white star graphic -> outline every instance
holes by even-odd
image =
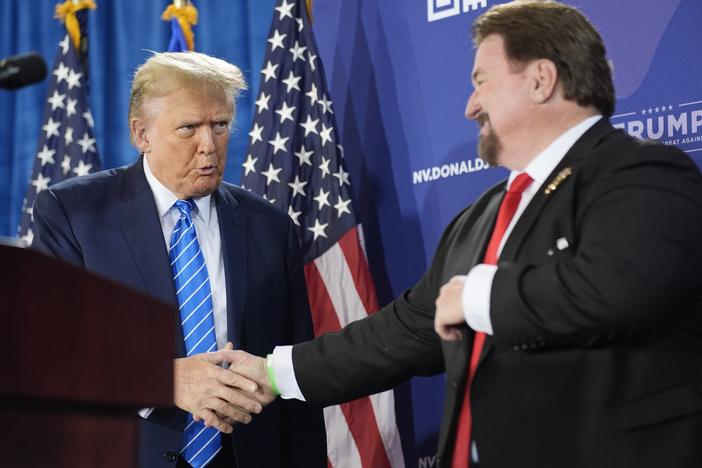
[[[77,176],[81,176],[89,174],[91,169],[92,169],[92,165],[88,164],[87,164],[82,160],[80,160],[77,167],[74,168],[73,171],[76,175]]]
[[[266,83],[271,79],[276,79],[276,71],[278,67],[278,64],[273,65],[271,61],[268,61],[266,67],[261,70],[261,72],[265,77],[265,83]]]
[[[334,206],[334,207],[337,211],[337,218],[341,218],[342,214],[345,213],[351,214],[351,213],[348,207],[351,202],[351,199],[344,200],[340,197],[339,197],[337,202]]]
[[[325,206],[331,206],[328,200],[328,198],[330,194],[330,192],[326,191],[322,188],[321,187],[319,193],[316,197],[312,198],[319,204],[318,209],[320,210]]]
[[[301,32],[303,29],[304,24],[302,18],[297,18],[295,19],[298,24],[298,32]]]
[[[294,6],[294,3],[287,3],[287,1],[284,1],[279,7],[275,7],[275,10],[279,12],[279,21],[282,21],[285,17],[289,17],[292,19],[293,17],[291,13]]]
[[[281,108],[274,112],[280,116],[280,124],[282,125],[286,120],[290,120],[294,122],[292,115],[296,108],[295,106],[289,107],[285,101]]]
[[[276,199],[269,199],[265,193],[262,196],[262,198],[272,204],[274,204],[276,201]],[[250,188],[249,191],[251,191]]]
[[[281,168],[275,168],[271,162],[267,171],[262,172],[262,176],[263,175],[267,178],[266,185],[270,185],[270,183],[274,181],[280,183],[280,178],[279,180],[278,173],[283,169]]]
[[[92,115],[89,111],[87,111],[83,113],[82,116],[85,120],[87,124],[90,128],[94,127],[94,121]]]
[[[70,170],[70,165],[71,159],[69,155],[65,155],[61,164],[61,167],[63,171],[63,175],[65,176]]]
[[[293,199],[296,195],[306,196],[306,194],[304,190],[304,186],[309,182],[305,181],[301,181],[300,182],[298,174],[297,176],[296,174],[295,179],[292,183],[288,183],[288,184],[292,189],[293,191],[292,195]]]
[[[310,91],[304,94],[310,98],[311,106],[314,106],[315,104],[318,100],[318,94],[317,89],[315,84],[313,83],[311,86]]]
[[[59,136],[59,129],[61,125],[61,121],[54,121],[50,117],[49,120],[42,128],[46,133],[46,137],[48,140],[52,136]]]
[[[249,132],[249,136],[251,137],[251,144],[255,144],[257,140],[258,141],[263,141],[262,138],[262,132],[264,128],[263,126],[259,126],[258,123],[254,123],[254,125],[253,129]]]
[[[301,211],[294,211],[292,205],[290,205],[288,209],[288,214],[289,216],[297,226],[301,226],[298,219],[301,213]]]
[[[288,35],[284,34],[280,34],[277,28],[274,32],[274,33],[273,37],[269,38],[268,41],[271,45],[271,51],[275,51],[278,47],[283,48],[285,48],[283,41],[283,39]]]
[[[280,134],[280,132],[276,132],[276,136],[273,140],[269,140],[268,143],[273,146],[273,153],[275,156],[279,150],[287,153],[287,149],[285,148],[285,144],[290,137],[285,137],[283,138]]]
[[[47,147],[47,145],[44,145],[41,151],[37,153],[37,157],[41,162],[41,166],[44,167],[47,163],[51,164],[55,163],[53,156],[55,155],[56,151]]]
[[[82,78],[82,73],[77,73],[73,70],[69,68],[69,72],[66,82],[67,80],[68,89],[71,90],[75,85],[75,87],[79,87],[81,86],[80,82],[81,76]]]
[[[321,158],[322,162],[319,167],[322,173],[322,177],[323,177],[330,174],[329,165],[329,164],[331,160],[327,159],[323,156]]]
[[[322,124],[322,129],[320,132],[320,137],[322,140],[322,146],[327,142],[332,142],[331,133],[333,129],[333,127],[332,126],[328,127],[323,123]]]
[[[68,52],[69,44],[69,40],[70,40],[68,35],[66,35],[63,40],[59,42],[59,46],[60,46],[62,50],[62,54],[64,55]]]
[[[269,109],[268,104],[268,102],[271,96],[267,95],[263,92],[261,92],[261,94],[259,98],[255,103],[258,108],[258,113],[260,113],[264,110],[268,110]]]
[[[32,228],[31,230],[30,228],[25,235],[20,237],[20,240],[23,241],[25,246],[28,247],[32,244],[33,238],[34,237]]]
[[[321,236],[326,238],[325,230],[328,225],[328,223],[322,224],[320,224],[318,219],[315,220],[315,225],[306,229],[312,232],[313,232],[314,236],[313,240],[317,240],[318,237]]]
[[[312,119],[310,114],[308,114],[307,119],[305,123],[300,123],[299,125],[305,129],[304,137],[305,136],[306,137],[310,133],[318,134],[317,125],[319,121],[319,119]]]
[[[341,144],[337,144],[337,147],[340,153],[342,158],[344,158],[345,157],[344,150],[343,146]]]
[[[287,86],[287,93],[291,93],[291,89],[296,89],[297,91],[301,91],[301,90],[298,84],[301,78],[301,76],[295,76],[292,70],[291,70],[287,79],[281,81]]]
[[[43,174],[39,173],[38,175],[37,173],[37,178],[31,181],[31,183],[36,189],[36,193],[38,193],[42,191],[47,189],[51,179],[50,177],[44,177]]]
[[[302,145],[299,151],[294,153],[297,158],[298,156],[300,167],[304,164],[306,164],[312,166],[311,159],[311,155],[315,152],[311,151],[307,151],[304,145]]]
[[[66,82],[68,78],[68,74],[70,69],[61,62],[58,67],[58,68],[53,71],[53,73],[56,77],[56,85],[60,84],[62,80]]]
[[[46,101],[51,104],[51,110],[54,111],[58,108],[65,108],[64,100],[67,95],[58,93],[58,90],[54,90],[52,96]]]
[[[340,186],[341,188],[345,184],[350,186],[349,177],[349,173],[344,171],[343,167],[340,166],[337,172],[332,175],[337,178],[338,178]]]
[[[94,152],[96,151],[95,146],[95,139],[89,137],[89,133],[85,132],[82,138],[76,142],[81,146],[82,153],[84,154],[89,151]]]
[[[71,127],[67,127],[65,132],[64,134],[65,146],[66,146],[70,145],[73,141],[73,128]]]
[[[295,43],[293,47],[288,50],[292,54],[293,58],[293,63],[295,63],[298,59],[304,62],[305,61],[304,54],[304,53],[307,48],[307,47],[300,46],[299,41],[295,41]]]
[[[258,158],[253,158],[251,154],[247,154],[247,159],[243,164],[244,169],[245,167],[245,174],[243,175],[247,176],[250,172],[256,173],[255,164],[257,162]]]
[[[329,113],[333,114],[332,105],[332,101],[328,99],[329,98],[325,95],[324,94],[323,98],[319,99],[320,106],[321,106],[324,113]]]
[[[76,111],[77,100],[75,99],[68,98],[67,101],[66,109],[67,117],[70,117],[77,112]]]
[[[310,67],[313,72],[317,70],[316,69],[315,61],[317,57],[317,55],[315,55],[310,52],[308,52],[308,60]]]

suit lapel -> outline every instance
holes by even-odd
[[[236,348],[240,348],[241,342],[243,321],[247,296],[247,253],[248,249],[247,240],[247,218],[237,208],[238,203],[232,194],[221,185],[216,193],[216,206],[219,222],[223,260],[225,272],[227,296],[227,326],[228,340],[232,341]]]
[[[170,304],[176,304],[176,295],[170,272],[170,264],[154,199],[143,172],[143,166],[142,157],[127,169],[123,186],[119,190],[119,201],[116,207],[116,212],[138,271],[147,292],[152,296]],[[176,341],[180,355],[184,355],[184,348],[182,330],[178,319],[176,330]]]

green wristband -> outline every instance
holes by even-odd
[[[273,369],[272,360],[273,355],[268,353],[266,365],[267,369],[267,373],[269,378],[270,385],[273,392],[276,396],[280,396],[281,393],[276,383],[275,376]]]

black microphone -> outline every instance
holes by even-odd
[[[0,61],[0,88],[11,89],[15,89],[41,81],[46,77],[47,69],[44,59],[37,52],[29,52],[22,54],[8,57]]]

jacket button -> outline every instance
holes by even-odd
[[[172,463],[176,461],[178,457],[178,453],[171,451],[165,451],[163,454],[163,460],[169,463]]]
[[[512,347],[513,351],[519,351],[520,349],[520,348],[519,344],[514,344]]]

